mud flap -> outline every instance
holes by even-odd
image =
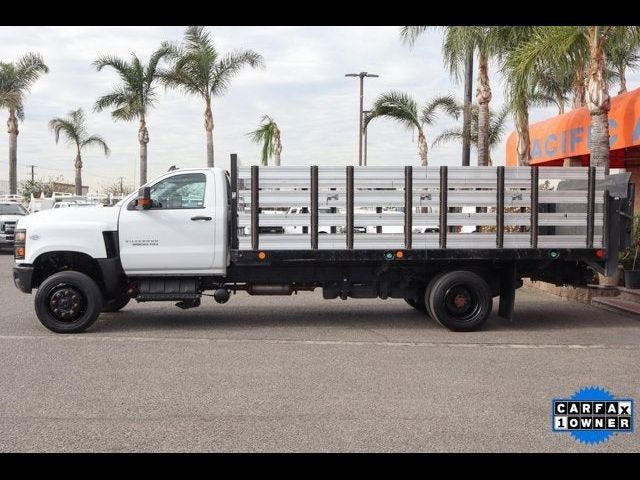
[[[512,321],[515,301],[515,293],[517,285],[516,270],[516,266],[515,262],[510,262],[504,266],[501,273],[500,284],[500,295],[498,315],[507,320]]]

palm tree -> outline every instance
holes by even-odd
[[[411,130],[416,129],[418,133],[418,153],[422,167],[428,165],[428,147],[424,131],[424,125],[432,125],[437,117],[437,109],[440,108],[446,113],[458,119],[460,108],[454,98],[449,96],[436,97],[427,102],[422,110],[418,113],[418,104],[410,95],[399,91],[390,91],[380,95],[375,101],[372,108],[365,118],[365,128],[374,119],[380,117],[387,117],[395,120],[406,128]]]
[[[132,54],[131,61],[127,62],[115,56],[101,56],[93,64],[99,72],[105,67],[111,67],[117,72],[122,83],[109,93],[99,98],[94,107],[94,111],[99,112],[107,108],[113,107],[111,114],[114,120],[130,121],[139,119],[138,138],[140,149],[140,185],[147,183],[147,145],[149,141],[149,135],[146,120],[149,109],[154,105],[156,96],[154,83],[158,78],[158,66],[160,61],[168,52],[166,48],[161,48],[152,54],[147,65],[144,65],[136,55]]]
[[[0,108],[5,108],[10,112],[7,124],[9,136],[9,194],[17,194],[17,137],[19,133],[18,120],[24,120],[24,98],[34,83],[44,73],[48,73],[48,68],[45,64],[43,58],[37,53],[28,53],[15,62],[0,62]]]
[[[183,44],[167,43],[162,44],[167,49],[173,62],[172,67],[167,71],[161,73],[164,84],[169,87],[182,89],[185,93],[201,97],[205,101],[204,124],[207,140],[207,167],[213,167],[214,163],[212,97],[224,94],[233,78],[244,66],[263,67],[264,63],[262,56],[251,50],[239,50],[223,55],[218,52],[208,34],[202,26],[189,26],[185,31]]]
[[[464,74],[463,72],[464,84],[463,131],[464,133],[463,142],[463,165],[468,165],[469,161],[469,154],[471,142],[470,137],[473,73],[473,62],[474,48],[469,48],[466,53],[464,61]],[[402,26],[400,33],[402,41],[413,47],[417,38],[421,35],[429,28],[443,28],[446,32],[449,27],[408,26]],[[460,76],[460,70],[456,69],[454,76],[458,81]]]
[[[614,41],[607,43],[606,53],[610,71],[617,79],[619,83],[619,88],[618,95],[627,92],[626,77],[626,73],[627,69],[633,70],[640,66],[640,44],[632,41],[626,41],[618,42]]]
[[[516,70],[520,76],[529,76],[541,59],[554,64],[563,69],[574,69],[577,79],[582,69],[586,67],[585,101],[591,117],[591,165],[608,169],[609,163],[609,137],[608,114],[610,107],[610,99],[606,74],[606,49],[609,42],[620,44],[625,42],[637,43],[640,36],[640,26],[559,26],[557,27],[538,27],[528,41],[520,47],[514,56],[518,58]]]
[[[497,112],[489,110],[489,123],[488,138],[490,150],[500,145],[505,134],[506,120],[511,110],[510,105],[506,105]],[[455,128],[446,130],[436,137],[432,144],[433,147],[452,140],[460,142],[463,138],[463,132],[461,128]],[[477,105],[473,105],[471,119],[471,135],[472,145],[478,145],[477,141],[479,133],[479,114],[480,110]],[[489,157],[487,165],[492,165],[491,157]],[[459,105],[458,108],[460,111],[463,107]]]
[[[478,165],[487,165],[489,160],[489,106],[492,96],[488,72],[490,58],[500,51],[501,35],[497,35],[495,27],[481,26],[453,26],[447,28],[444,38],[443,51],[445,62],[454,76],[459,76],[463,65],[470,50],[476,52],[478,57],[478,79],[476,91],[476,100],[479,110],[477,147]]]
[[[537,91],[551,100],[551,103],[557,107],[559,115],[565,113],[565,106],[569,99],[569,93],[571,93],[573,85],[573,76],[570,71],[559,69],[547,64],[542,66],[536,73],[536,80]]]
[[[86,130],[84,110],[80,109],[69,111],[67,118],[57,117],[52,119],[49,123],[49,127],[55,136],[55,140],[57,145],[61,134],[65,137],[67,143],[76,147],[75,170],[75,195],[82,195],[82,179],[81,175],[82,165],[82,151],[85,147],[96,146],[103,149],[105,156],[109,155],[110,151],[104,139],[98,135],[89,135]]]
[[[277,124],[273,118],[267,115],[263,115],[259,128],[246,134],[251,137],[251,141],[257,144],[262,144],[262,154],[261,161],[262,165],[268,165],[268,160],[273,156],[275,166],[280,166],[282,146],[281,141],[281,132]]]

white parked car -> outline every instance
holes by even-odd
[[[13,250],[14,244],[14,234],[17,222],[21,218],[28,214],[25,208],[20,204],[16,202],[0,202],[0,249],[8,249]]]
[[[306,225],[298,225],[294,226],[284,226],[284,234],[299,234],[308,233],[309,227]],[[307,216],[310,212],[308,207],[290,207],[286,214],[287,216],[292,215],[306,214]],[[326,234],[331,233],[331,226],[324,226],[318,225],[318,234]],[[319,214],[327,213],[331,213],[331,207],[319,207],[318,210]]]

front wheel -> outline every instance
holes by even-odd
[[[453,331],[471,331],[479,329],[487,320],[492,310],[492,298],[491,291],[486,281],[478,275],[469,271],[452,271],[441,275],[434,280],[429,293],[429,310],[432,315],[440,324]]]
[[[43,325],[50,330],[57,333],[78,333],[84,331],[94,323],[101,311],[103,304],[102,295],[95,281],[83,273],[72,271],[65,271],[53,275],[45,280],[38,289],[34,299],[36,314]]]

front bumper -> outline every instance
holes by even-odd
[[[13,273],[14,283],[17,288],[23,292],[30,294],[32,290],[32,280],[34,268],[32,265],[26,264],[21,264],[13,266]]]

